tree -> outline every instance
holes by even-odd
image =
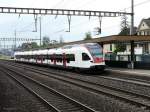
[[[124,28],[118,35],[124,36],[129,35],[130,35],[130,28]],[[134,35],[137,35],[137,27],[134,27],[133,29]]]
[[[101,33],[101,28],[100,27],[96,27],[95,26],[94,31],[96,35],[100,35]]]
[[[48,36],[44,36],[43,39],[43,45],[44,47],[48,46],[50,42],[50,38]]]
[[[114,53],[120,52],[124,52],[126,49],[126,45],[121,43],[117,43],[115,46],[116,50],[115,48]]]
[[[129,26],[129,23],[127,15],[124,14],[121,18],[121,22],[120,27],[121,25],[121,30],[123,30],[125,28],[129,28],[130,24]]]
[[[39,47],[36,42],[32,42],[30,43],[22,43],[22,45],[18,47],[18,49],[22,49],[23,51],[23,49],[30,50],[28,49],[38,48]]]
[[[31,43],[22,43],[21,48],[22,49],[31,49],[32,48],[30,44]]]
[[[31,42],[32,49],[33,48],[38,48],[39,47],[37,43],[35,42]]]
[[[87,32],[86,34],[85,32],[85,36],[84,40],[88,40],[92,39],[91,32]]]
[[[130,28],[128,28],[124,27],[118,35],[119,35],[123,36],[130,35]]]
[[[121,30],[119,34],[117,34],[123,36],[130,35],[130,30],[129,23],[127,19],[128,19],[126,15],[125,14],[120,18],[122,19],[121,22],[120,26],[121,28],[120,27]],[[119,52],[124,52],[126,49],[126,45],[121,43],[118,43],[114,46],[116,46],[116,48],[114,52],[116,53]]]
[[[119,34],[120,35],[130,35],[130,27],[128,19],[126,15],[124,14],[121,18],[121,24],[120,25],[121,29],[120,27],[121,30]]]

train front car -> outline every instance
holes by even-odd
[[[90,61],[91,63],[90,69],[99,70],[104,70],[105,68],[105,63],[104,59],[103,50],[102,48],[99,44],[95,43],[88,43],[84,45],[89,52],[91,56],[89,57],[92,57],[92,61]]]

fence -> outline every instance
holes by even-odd
[[[131,62],[130,63],[131,59],[131,55],[119,55],[111,53],[112,54],[107,54],[105,55],[105,59],[106,65],[113,67],[117,67],[128,68]],[[135,68],[150,69],[150,54],[144,54],[140,55],[135,55],[135,61],[134,59],[135,63]]]

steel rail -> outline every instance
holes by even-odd
[[[89,84],[91,84],[97,86],[102,86],[109,89],[113,89],[113,90],[122,92],[132,95],[137,95],[133,97],[136,97],[134,98],[142,97],[148,99],[150,99],[150,96],[144,95],[139,94],[131,92],[125,90],[119,89],[113,87],[109,87],[101,84],[97,84],[87,81],[86,81],[79,79],[75,79],[71,77],[63,76],[63,77],[71,79],[69,80],[63,79],[62,80],[62,75],[60,78],[60,74],[56,73],[48,72],[54,74],[55,74],[55,76],[51,76],[44,73],[42,73],[47,71],[45,71],[41,72],[36,70],[36,71],[32,69],[30,69],[31,71],[45,75],[51,77],[55,79],[60,80],[64,82],[64,81],[68,83],[73,84],[80,87],[85,88],[88,90],[91,90],[95,92],[100,93],[100,92],[104,94],[108,94],[107,95],[122,99],[124,100],[140,106],[143,105],[141,106],[146,106],[144,107],[150,108],[150,104],[147,104],[143,102],[139,102],[139,98],[137,102],[137,100],[130,99],[123,96],[124,97],[120,96],[116,96],[116,95],[105,91],[97,90],[94,88],[92,88],[85,85],[87,84],[82,85],[77,83],[75,83],[71,81],[72,80],[82,81],[80,82],[84,83],[82,82]]]
[[[86,111],[84,112],[97,112],[97,111],[79,102],[61,93],[57,91],[52,88],[51,88],[44,84],[40,83],[40,82],[33,79],[27,76],[23,75],[20,73],[14,70],[9,68],[4,68],[19,75],[31,81],[32,81],[37,84],[40,85],[40,86],[45,88],[51,91],[56,94],[57,94],[62,97],[63,97],[76,105],[80,107],[84,110]]]
[[[57,112],[62,112],[56,108],[47,101],[45,101],[47,100],[43,98],[34,91],[28,87],[26,86],[20,81],[16,78],[10,73],[7,71],[3,69],[1,69],[5,74],[6,72],[6,76],[7,75],[17,82],[28,91],[32,94],[34,95],[41,101],[46,105],[48,106],[46,107],[49,107],[52,111]]]

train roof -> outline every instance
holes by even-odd
[[[61,47],[63,49],[68,49],[76,47],[80,47],[88,45],[97,45],[97,43],[83,43],[85,44],[80,44],[68,45]]]
[[[88,45],[97,45],[97,43],[83,43],[85,44],[81,44],[67,45],[59,48],[51,49],[37,50],[31,51],[27,51],[19,52],[15,52],[15,55],[31,55],[46,54],[51,54],[56,53],[69,52],[67,53],[72,52],[78,51],[79,52],[80,52],[85,50],[85,46]]]

